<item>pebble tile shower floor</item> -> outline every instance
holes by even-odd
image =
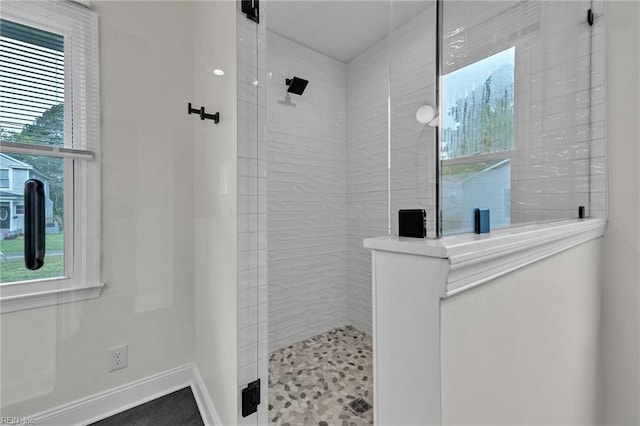
[[[269,416],[270,424],[296,426],[300,425],[339,426],[356,426],[373,424],[373,409],[372,344],[371,337],[349,326],[338,328],[271,353],[269,359]]]

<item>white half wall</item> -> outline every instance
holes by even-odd
[[[600,311],[602,240],[600,237],[443,301],[441,305],[442,425],[597,425],[598,351],[600,343]]]

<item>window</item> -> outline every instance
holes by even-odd
[[[10,188],[9,174],[9,170],[7,169],[0,169],[0,188]]]
[[[0,192],[0,202],[16,214],[7,218],[0,240],[0,248],[7,260],[0,261],[0,312],[97,297],[101,290],[99,275],[99,128],[97,15],[89,10],[65,1],[51,2],[6,2],[0,10],[0,142],[2,150],[0,165],[7,173],[7,189]],[[37,178],[44,183],[46,232],[46,254],[44,267],[34,271],[25,268],[22,256],[24,252],[24,181]],[[13,187],[8,186],[9,169]],[[0,183],[4,184],[4,175],[0,174]]]
[[[478,208],[490,208],[491,228],[510,226],[510,203],[511,169],[514,159],[514,104],[515,48],[513,47],[448,73],[442,77],[442,142],[441,146],[443,194],[443,229],[444,233],[468,232],[473,229],[473,209]]]

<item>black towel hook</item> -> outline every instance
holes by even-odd
[[[201,120],[210,119],[214,120],[214,123],[219,123],[220,119],[220,115],[218,111],[214,114],[209,114],[205,113],[205,107],[203,106],[198,109],[192,108],[191,103],[188,103],[188,114],[190,114],[194,113],[199,114]]]

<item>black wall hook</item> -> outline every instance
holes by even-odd
[[[201,120],[210,119],[214,120],[214,123],[219,123],[220,119],[220,115],[218,111],[214,114],[209,114],[205,113],[205,107],[203,106],[198,109],[192,108],[191,103],[188,103],[188,114],[193,114],[191,113],[199,114]]]

